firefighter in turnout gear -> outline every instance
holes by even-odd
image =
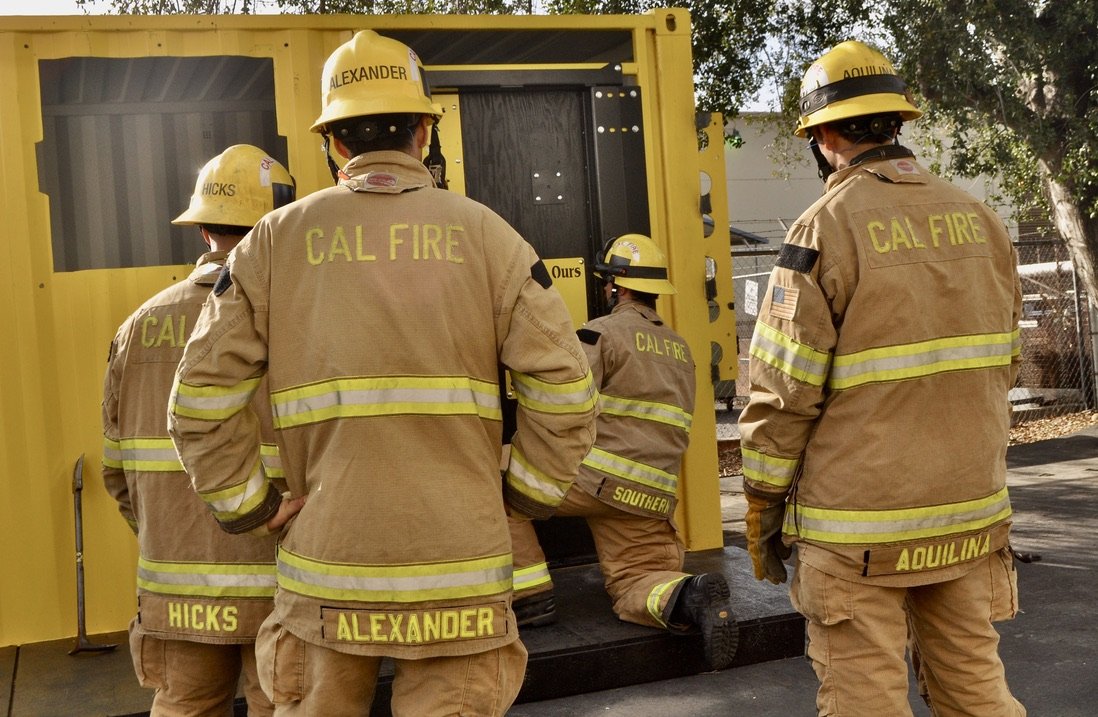
[[[122,324],[111,346],[103,400],[104,482],[139,540],[138,614],[130,626],[131,653],[140,684],[156,689],[151,715],[231,715],[241,673],[250,715],[272,715],[273,707],[258,685],[254,645],[259,626],[273,608],[276,536],[232,536],[224,533],[194,491],[167,433],[167,406],[176,369],[193,326],[221,270],[227,253],[263,214],[294,199],[294,182],[284,166],[251,145],[234,145],[209,161],[200,172],[189,208],[172,223],[198,226],[210,251],[204,254],[189,277],[150,298]],[[279,480],[282,475],[267,401],[257,398],[256,406],[264,416],[261,455],[269,475]]]
[[[570,486],[593,439],[597,393],[563,301],[534,250],[504,220],[480,203],[435,187],[432,175],[420,160],[440,108],[432,103],[420,59],[405,44],[363,30],[331,54],[323,70],[322,111],[314,126],[347,161],[336,184],[265,216],[234,252],[202,314],[178,371],[171,404],[170,432],[197,489],[226,530],[276,529],[293,516],[278,549],[276,606],[256,641],[261,680],[279,715],[365,714],[370,709],[383,656],[394,660],[392,710],[395,715],[503,715],[519,693],[527,659],[511,607],[512,558],[506,511],[538,517],[551,514]],[[264,375],[269,380],[275,426],[290,492],[306,502],[283,500],[260,462],[260,441],[248,400]],[[501,482],[502,415],[500,377],[509,368],[520,401],[509,469]]]
[[[897,139],[902,122],[921,116],[903,82],[883,55],[859,42],[842,42],[811,65],[804,76],[796,136],[811,137],[827,190],[790,228],[772,273],[750,347],[750,400],[740,417],[748,545],[757,578],[784,583],[791,545],[798,549],[790,598],[808,621],[809,654],[820,682],[817,698],[819,715],[851,716],[910,715],[905,647],[910,633],[934,715],[1025,715],[1006,683],[993,622],[1012,618],[1018,610],[1016,575],[1008,539],[1012,511],[1005,483],[1010,412],[1008,393],[1018,373],[1021,299],[1014,248],[999,218],[979,200],[929,173]]]
[[[664,323],[654,308],[659,295],[674,294],[663,252],[649,237],[629,233],[608,242],[595,274],[601,278],[611,314],[589,321],[577,332],[588,358],[600,396],[595,444],[585,457],[575,486],[568,492],[555,515],[584,517],[592,532],[600,565],[615,612],[622,620],[678,632],[701,629],[707,663],[715,670],[730,665],[738,643],[738,626],[730,609],[728,584],[720,574],[689,575],[682,572],[684,551],[673,523],[681,461],[688,444],[696,393],[694,360],[685,340]],[[515,563],[515,609],[522,627],[545,625],[555,621],[555,597],[546,559],[531,521],[512,518],[511,526]]]

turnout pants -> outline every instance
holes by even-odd
[[[242,682],[249,717],[268,717],[274,714],[274,707],[262,691],[258,679],[254,644],[212,644],[159,638],[137,633],[131,623],[130,636],[131,655],[139,684],[156,689],[149,717],[232,717],[238,682]]]
[[[820,717],[911,717],[908,699],[908,672],[905,654],[909,640],[917,656],[917,670],[934,717],[1025,717],[1026,710],[1010,693],[998,653],[999,635],[992,623],[1013,618],[1018,611],[1016,577],[1011,554],[1008,548],[988,555],[960,579],[911,587],[883,587],[840,579],[798,561],[791,588],[792,605],[808,619],[808,653],[819,681],[816,706]]]
[[[273,700],[277,717],[369,717],[382,657],[351,655],[304,641],[283,628],[272,615],[262,626],[256,644],[260,679],[263,689]],[[519,639],[501,648],[471,655],[414,659],[393,659],[395,672],[392,684],[391,713],[398,717],[503,717],[519,693],[525,673],[528,653]]]
[[[606,589],[613,603],[613,609],[620,619],[648,626],[666,628],[670,602],[687,574],[682,572],[684,549],[669,521],[627,513],[601,502],[578,486],[573,486],[554,515],[584,517],[593,537]],[[545,558],[531,521],[511,519],[510,524],[515,574],[515,600],[553,590]]]

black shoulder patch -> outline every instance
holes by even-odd
[[[549,273],[543,262],[539,259],[531,268],[531,276],[538,284],[547,289],[552,286],[552,281]]]
[[[212,291],[215,296],[220,296],[231,287],[233,283],[229,266],[227,265],[222,268]]]
[[[577,330],[577,338],[583,343],[590,345],[596,345],[601,336],[600,332],[585,328],[581,328]]]
[[[818,250],[786,243],[784,243],[781,248],[775,265],[801,273],[807,273],[811,271],[817,260],[819,254]]]

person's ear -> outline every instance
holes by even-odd
[[[351,159],[352,155],[345,145],[337,138],[333,137],[332,142],[334,143],[335,149],[338,154],[345,159]]]

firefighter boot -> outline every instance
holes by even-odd
[[[724,669],[732,663],[738,647],[739,633],[738,624],[730,606],[730,591],[723,575],[707,573],[686,578],[671,613],[672,623],[689,624],[698,628],[703,638],[704,654],[707,665],[714,670]]]
[[[557,620],[554,591],[550,590],[514,600],[512,606],[519,627],[539,627],[554,624]]]

